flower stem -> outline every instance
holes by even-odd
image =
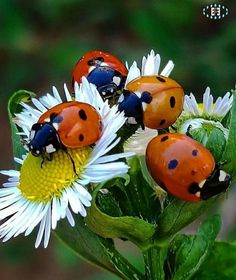
[[[164,247],[159,247],[155,246],[150,248],[146,251],[143,254],[145,265],[145,271],[146,279],[151,280],[164,280],[165,278],[164,268],[164,264],[166,253],[166,248]]]

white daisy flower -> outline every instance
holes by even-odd
[[[107,101],[104,102],[97,91],[95,85],[89,84],[84,77],[81,85],[75,84],[75,100],[87,103],[93,106],[100,114],[103,125],[102,135],[93,148],[89,147],[85,147],[76,149],[68,149],[71,159],[65,151],[59,150],[53,154],[53,161],[45,160],[42,166],[42,158],[33,156],[30,152],[21,159],[15,157],[15,161],[21,165],[20,171],[15,170],[1,171],[1,173],[9,177],[7,182],[3,184],[3,188],[0,188],[0,220],[5,220],[0,226],[0,236],[4,242],[23,233],[26,236],[30,234],[37,225],[40,225],[35,245],[36,249],[42,241],[46,249],[49,241],[51,230],[56,229],[57,223],[60,219],[66,218],[72,227],[75,223],[72,213],[79,214],[84,217],[86,216],[86,207],[90,207],[92,198],[86,187],[90,183],[99,183],[124,173],[128,172],[128,166],[123,162],[117,161],[118,159],[128,157],[133,155],[133,153],[124,153],[105,155],[110,151],[119,143],[120,138],[117,138],[117,131],[121,128],[125,121],[123,113],[118,112],[117,106],[110,107]],[[33,98],[34,108],[22,102],[21,104],[24,108],[22,112],[16,115],[16,124],[22,128],[21,134],[26,140],[29,140],[30,131],[33,124],[37,122],[40,116],[49,109],[63,102],[56,88],[53,86],[53,95],[48,94],[38,99]],[[72,98],[66,86],[64,86],[66,100],[71,102]],[[73,159],[76,171],[76,175],[72,166],[71,158]]]
[[[170,60],[161,72],[159,74],[160,62],[161,64],[161,59],[159,54],[155,54],[154,50],[151,50],[147,57],[143,56],[141,69],[137,67],[137,63],[135,60],[129,69],[127,62],[126,66],[129,70],[126,81],[125,86],[131,81],[141,76],[145,76],[160,75],[167,77],[169,76],[174,67],[174,63]]]
[[[221,120],[229,111],[231,109],[233,100],[233,96],[228,92],[223,96],[225,97],[218,97],[215,103],[213,103],[213,97],[210,93],[210,89],[211,88],[207,87],[203,95],[203,101],[202,105],[198,105],[196,100],[193,94],[191,92],[189,96],[185,95],[184,106],[184,114],[196,116],[202,116],[212,118],[217,120]]]

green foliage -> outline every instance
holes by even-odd
[[[191,280],[205,279],[203,280],[223,280],[221,279],[228,280],[235,279],[236,272],[236,268],[235,264],[236,260],[236,253],[235,255],[236,248],[236,244],[234,243],[229,243],[222,241],[216,241],[213,246],[207,257],[207,258],[198,271]]]
[[[225,170],[231,174],[235,177],[236,175],[236,151],[235,147],[236,131],[236,100],[235,95],[236,97],[236,91],[233,91],[233,98],[234,96],[233,105],[231,111],[230,121],[229,128],[229,136],[225,149],[224,153],[222,157],[222,161],[225,161],[225,167],[224,165]]]
[[[157,224],[157,232],[156,234],[159,241],[165,242],[172,238],[177,232],[192,222],[204,213],[206,213],[210,208],[216,201],[215,198],[212,198],[207,201],[202,201],[197,203],[193,203],[179,200],[174,198],[166,207],[159,217]]]
[[[32,97],[35,97],[35,94],[32,92],[24,90],[19,90],[13,94],[9,100],[8,105],[8,112],[9,120],[11,128],[13,151],[14,156],[19,157],[21,157],[25,152],[25,150],[22,143],[21,138],[17,133],[18,131],[19,133],[17,125],[13,122],[14,117],[15,119],[15,114],[20,112],[22,108],[19,104],[22,102],[30,102]]]
[[[216,237],[220,229],[221,223],[219,216],[213,216],[204,222],[199,228],[197,234],[193,236],[181,235],[177,235],[171,243],[169,247],[169,254],[168,259],[169,269],[171,272],[171,279],[176,280],[187,280],[191,278],[198,270],[205,260],[208,254],[208,251],[212,249]]]
[[[102,188],[105,189],[110,185],[115,184],[109,181],[104,184],[100,184],[93,193],[93,199],[92,206],[88,210],[88,215],[86,219],[86,222],[90,228],[99,235],[108,238],[113,238],[117,237],[121,238],[125,238],[131,241],[135,244],[141,247],[145,245],[146,241],[152,237],[155,231],[155,226],[141,219],[134,217],[130,217],[126,216],[122,217],[112,217],[100,211],[96,204],[96,197],[98,193]],[[109,208],[113,208],[111,204]]]

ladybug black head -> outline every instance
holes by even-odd
[[[30,140],[28,144],[29,150],[34,156],[39,156],[44,154],[45,153],[49,153],[49,154],[57,151],[61,146],[60,140],[57,133],[56,129],[51,124],[45,123],[37,123],[32,126],[30,133]]]

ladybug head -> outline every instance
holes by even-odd
[[[30,133],[30,140],[28,144],[29,150],[32,154],[32,155],[37,156],[43,155],[45,153],[49,153],[49,154],[57,151],[61,146],[60,140],[57,133],[56,129],[50,124],[46,123],[37,123],[32,126]]]

